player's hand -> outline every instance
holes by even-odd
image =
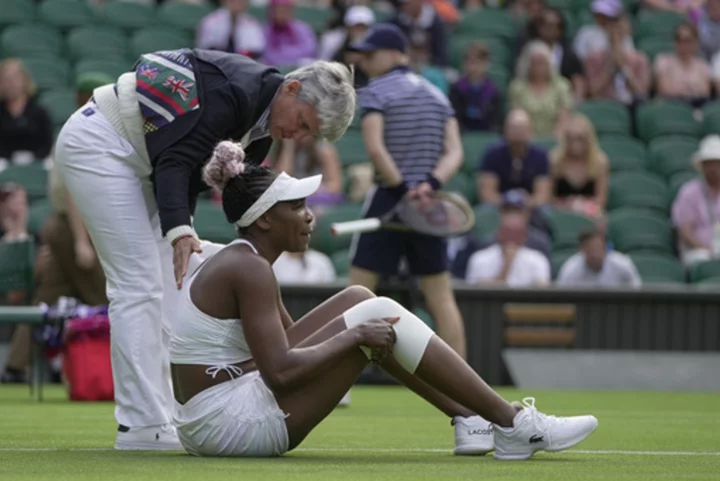
[[[189,259],[192,253],[202,253],[199,240],[191,236],[186,236],[177,240],[173,246],[174,251],[173,255],[174,271],[176,283],[178,290],[182,287],[183,278],[187,273]]]
[[[372,353],[371,361],[376,364],[382,361],[391,351],[397,339],[393,325],[399,321],[399,317],[390,318],[373,319],[359,325],[358,326],[361,336],[361,345],[371,349]]]

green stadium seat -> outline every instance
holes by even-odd
[[[61,126],[77,108],[77,104],[76,93],[71,90],[58,90],[56,91],[50,91],[43,93],[40,97],[39,102],[48,112],[52,120],[54,126]]]
[[[486,150],[491,145],[501,141],[501,136],[495,133],[483,132],[464,132],[461,138],[464,153],[464,157],[462,171],[470,175],[474,175],[477,171],[481,163]]]
[[[151,28],[137,31],[131,38],[130,43],[130,52],[131,58],[135,60],[145,53],[162,50],[171,50],[183,48],[192,48],[194,44],[193,38],[182,30],[166,28]]]
[[[367,153],[361,131],[357,130],[348,130],[343,136],[334,143],[335,146],[338,151],[342,165],[346,167],[350,165],[359,163],[370,162],[369,154]]]
[[[451,66],[459,70],[462,69],[464,55],[466,49],[471,43],[480,42],[484,43],[490,52],[490,60],[491,66],[499,66],[509,70],[512,66],[512,53],[510,49],[504,41],[496,38],[479,38],[475,36],[459,35],[455,35],[450,38],[449,43],[449,58]]]
[[[0,0],[0,28],[9,25],[25,24],[32,23],[36,18],[36,6],[34,2],[26,0]]]
[[[6,293],[10,291],[18,290],[25,291],[27,299],[32,299],[32,293],[35,285],[34,278],[35,244],[33,240],[15,242],[0,242],[0,293]]]
[[[356,110],[356,111],[351,123],[349,127],[349,129],[358,130],[360,130],[362,126],[362,119],[361,114],[362,110],[360,106],[358,104]]]
[[[638,39],[643,39],[651,37],[658,38],[673,38],[674,31],[677,26],[684,23],[689,23],[687,18],[672,12],[647,9],[642,9],[637,16],[637,23],[634,29],[634,36]]]
[[[128,39],[125,34],[121,29],[112,27],[107,26],[97,26],[81,27],[73,30],[68,34],[67,39],[68,52],[72,59],[92,59],[105,60],[110,58],[123,59],[127,57]]]
[[[551,255],[551,270],[552,278],[556,279],[560,271],[560,270],[567,260],[579,251],[576,249],[562,249],[560,250],[554,250]]]
[[[648,150],[650,155],[649,169],[661,175],[666,179],[670,179],[675,174],[694,170],[691,158],[698,148],[698,142],[695,138],[689,137],[672,137],[667,137],[657,138],[650,142]]]
[[[31,203],[39,199],[44,199],[47,194],[48,173],[41,162],[37,162],[26,166],[10,165],[0,173],[0,183],[11,182],[23,186],[27,193],[28,199]]]
[[[362,204],[341,204],[329,208],[319,217],[311,238],[311,247],[330,256],[339,251],[345,250],[350,248],[352,237],[351,235],[335,236],[331,233],[331,224],[344,221],[356,220],[362,218]]]
[[[471,206],[476,203],[477,195],[477,188],[474,179],[469,175],[459,172],[443,186],[442,190],[448,192],[454,192],[463,196]]]
[[[208,200],[198,200],[193,221],[194,227],[198,235],[201,239],[223,244],[226,244],[233,241],[237,236],[236,230],[227,220],[221,207]]]
[[[23,58],[38,57],[56,57],[61,55],[63,47],[63,38],[58,30],[48,26],[32,25],[16,25],[5,28],[0,37],[0,50],[5,57],[19,57]]]
[[[658,54],[665,53],[673,53],[675,46],[672,37],[664,38],[658,38],[653,37],[649,38],[643,39],[638,43],[638,50],[646,54],[650,62],[653,62]]]
[[[501,96],[505,96],[512,77],[509,69],[502,64],[494,64],[489,67],[487,73],[488,77],[492,80],[496,87],[500,92]]]
[[[350,253],[349,249],[344,249],[334,253],[330,256],[337,277],[346,277],[348,274],[350,266]]]
[[[534,138],[532,142],[537,146],[547,151],[548,153],[554,149],[558,143],[556,138],[553,136],[541,136]]]
[[[674,254],[672,229],[667,217],[645,210],[628,208],[630,209],[620,209],[609,214],[608,227],[609,237],[618,251],[628,253],[634,251],[650,251],[670,255]]]
[[[685,283],[685,269],[678,259],[670,256],[665,255],[637,252],[639,253],[632,253],[630,256],[644,284],[673,283]]]
[[[578,244],[578,236],[581,231],[594,227],[594,221],[587,217],[577,213],[565,210],[553,209],[547,213],[547,221],[550,228],[553,244],[553,249],[561,249],[576,248]]]
[[[699,177],[700,173],[697,171],[687,171],[678,173],[672,176],[669,182],[670,195],[670,199],[674,201],[683,185],[691,180]]]
[[[47,220],[50,216],[52,212],[52,204],[46,199],[35,201],[29,208],[28,225],[29,233],[38,238],[40,237],[44,226]]]
[[[703,117],[702,130],[704,135],[717,134],[720,130],[720,101],[714,101],[705,104],[702,109]]]
[[[297,65],[291,64],[287,64],[285,65],[276,66],[276,67],[281,74],[285,75],[297,69],[298,67]]]
[[[101,8],[100,14],[102,22],[106,24],[125,29],[139,29],[152,26],[156,19],[156,13],[155,6],[151,4],[116,1],[111,1],[104,4]]]
[[[299,20],[303,21],[312,27],[315,32],[319,33],[325,30],[328,24],[329,19],[333,14],[333,10],[329,8],[322,8],[298,5],[295,5],[295,18]]]
[[[160,24],[170,27],[184,29],[193,32],[205,16],[214,10],[209,5],[184,3],[180,2],[166,2],[157,9],[157,19]]]
[[[717,289],[720,284],[720,276],[718,277],[713,277],[701,280],[695,284],[698,286],[706,287],[712,289]]]
[[[75,66],[75,75],[91,72],[98,72],[107,74],[114,78],[118,77],[132,68],[132,62],[124,58],[125,59],[110,60],[88,59],[84,59],[78,62]]]
[[[70,66],[66,61],[59,58],[55,59],[47,58],[27,58],[24,62],[37,86],[40,91],[50,90],[67,89],[70,85]]]
[[[474,232],[480,239],[484,239],[493,236],[497,230],[500,222],[498,210],[494,206],[484,205],[478,205],[474,207],[475,223]]]
[[[629,136],[631,132],[631,119],[627,107],[618,102],[603,100],[593,100],[584,102],[577,107],[576,111],[585,115],[589,118],[595,128],[596,132],[598,136],[607,135],[624,135]]]
[[[647,163],[647,153],[645,145],[638,140],[630,137],[620,136],[604,136],[599,139],[600,146],[607,156],[610,164],[610,168],[613,173],[628,171],[645,171]]]
[[[668,187],[662,179],[652,173],[624,172],[611,176],[609,188],[608,207],[609,211],[626,207],[641,208],[654,210],[660,213],[666,214],[668,210],[670,193]]]
[[[656,138],[668,135],[684,135],[694,137],[700,136],[700,125],[694,116],[693,109],[688,105],[680,102],[664,101],[652,101],[644,104],[638,107],[636,115],[636,121],[639,137],[646,142],[649,142]]]
[[[700,262],[695,264],[690,267],[690,279],[691,283],[698,283],[708,279],[716,278],[720,278],[720,260],[710,260],[712,261]]]
[[[44,23],[60,29],[67,30],[76,27],[85,26],[95,22],[97,19],[95,12],[87,2],[80,2],[72,0],[54,0],[41,3],[39,9],[39,16]]]
[[[485,9],[475,11],[465,12],[461,19],[456,26],[455,33],[466,35],[477,35],[480,31],[484,37],[497,37],[509,43],[515,40],[520,29],[520,25],[507,10],[501,9]]]

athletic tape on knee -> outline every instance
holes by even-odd
[[[429,327],[416,316],[393,300],[383,297],[378,297],[361,302],[344,313],[344,319],[348,329],[372,319],[400,317],[399,321],[394,325],[397,341],[393,349],[393,353],[398,363],[408,371],[414,373],[422,358],[429,342],[434,333]],[[362,348],[364,353],[370,358],[370,349]]]

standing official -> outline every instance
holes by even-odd
[[[116,83],[95,89],[94,98],[71,117],[60,132],[55,155],[63,180],[78,208],[107,277],[107,293],[110,304],[112,358],[118,427],[115,449],[182,449],[170,421],[173,403],[169,370],[168,339],[178,292],[191,254],[202,250],[191,220],[198,194],[208,188],[202,180],[202,169],[219,142],[230,139],[241,144],[246,162],[257,164],[263,161],[274,139],[286,138],[301,142],[313,137],[334,140],[341,137],[354,115],[355,99],[350,71],[338,63],[317,62],[283,76],[278,71],[239,55],[212,51],[185,49],[144,54],[131,71],[119,77]]]

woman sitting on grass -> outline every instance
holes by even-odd
[[[190,454],[204,456],[278,456],[296,447],[336,406],[370,361],[377,364],[451,418],[456,428],[456,454],[484,454],[493,450],[497,459],[527,459],[537,450],[558,451],[576,445],[592,433],[598,424],[593,416],[558,418],[537,412],[532,398],[522,406],[505,402],[450,348],[419,319],[393,300],[376,296],[362,287],[350,287],[331,298],[295,323],[284,307],[271,266],[281,253],[307,250],[314,219],[304,202],[321,185],[321,175],[300,180],[259,167],[242,164],[244,153],[237,145],[223,141],[204,170],[205,181],[221,191],[226,218],[238,228],[239,238],[214,254],[187,277],[171,341],[171,357],[175,397],[178,404],[174,421],[182,444]]]

